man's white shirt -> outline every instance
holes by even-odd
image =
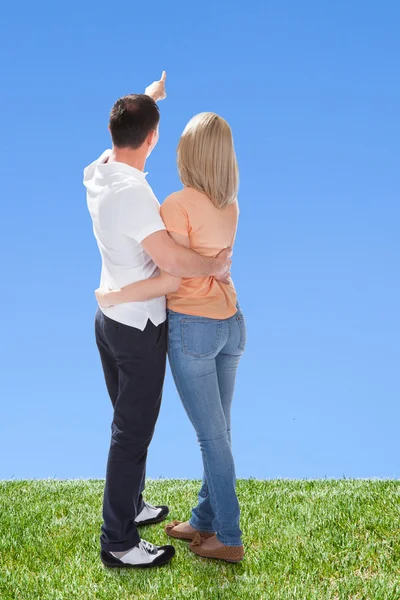
[[[158,268],[142,247],[141,242],[152,233],[165,229],[160,213],[160,206],[158,201],[146,179],[147,174],[124,163],[114,162],[105,162],[111,154],[111,150],[107,150],[95,161],[84,170],[84,184],[87,190],[87,204],[92,218],[94,234],[101,254],[102,264],[100,286],[112,289],[117,289],[134,282],[153,277],[158,274]],[[166,319],[166,303],[165,296],[148,301],[123,304],[101,309],[106,316],[118,322],[143,330],[149,318],[156,327]]]

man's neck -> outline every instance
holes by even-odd
[[[142,149],[135,150],[126,148],[119,148],[113,147],[112,152],[107,162],[117,162],[124,163],[139,170],[143,172],[144,170],[147,156]]]

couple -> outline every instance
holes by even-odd
[[[181,136],[178,147],[178,168],[183,189],[170,195],[160,206],[146,179],[145,162],[158,140],[159,110],[156,102],[165,98],[165,71],[162,78],[147,88],[144,94],[126,96],[117,100],[111,111],[109,125],[113,147],[85,169],[84,182],[87,189],[87,200],[102,261],[101,283],[96,295],[100,308],[96,313],[95,334],[108,391],[114,409],[104,494],[100,557],[107,567],[155,567],[166,563],[176,554],[173,545],[156,546],[139,538],[138,526],[162,522],[170,510],[165,506],[152,506],[143,500],[147,452],[160,409],[167,351],[175,383],[185,410],[196,431],[202,454],[204,469],[203,483],[189,522],[174,521],[164,528],[168,536],[191,541],[190,549],[200,556],[238,562],[244,554],[239,523],[240,510],[236,493],[235,469],[231,448],[231,407],[237,367],[245,346],[246,328],[229,271],[238,218],[238,171],[231,130],[225,120],[213,113],[202,113],[192,118]]]

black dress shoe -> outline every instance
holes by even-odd
[[[161,566],[169,562],[175,554],[175,549],[172,545],[156,546],[142,539],[139,543],[120,558],[115,557],[112,552],[101,550],[101,560],[106,567],[113,568],[148,568]]]
[[[169,513],[169,509],[168,506],[153,506],[145,502],[142,510],[137,516],[134,523],[138,526],[151,525],[163,521]]]

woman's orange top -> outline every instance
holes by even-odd
[[[233,247],[237,228],[239,210],[237,201],[223,209],[218,209],[207,195],[192,188],[186,188],[168,196],[161,206],[161,215],[168,231],[188,237],[190,248],[196,252],[205,256],[215,256],[224,248]],[[233,316],[236,312],[236,292],[232,282],[228,284],[218,281],[213,277],[184,278],[177,292],[172,293],[167,296],[167,307],[176,312],[218,319],[224,319]]]

